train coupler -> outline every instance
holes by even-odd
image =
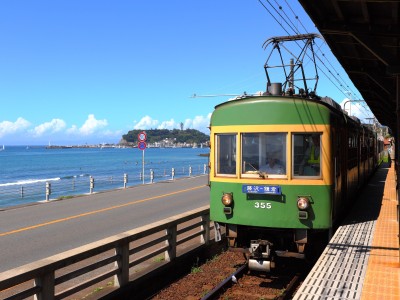
[[[250,257],[248,263],[249,269],[255,271],[270,272],[271,268],[275,268],[275,264],[271,256],[271,247],[274,245],[270,242],[265,240],[251,240],[250,249]]]
[[[271,248],[273,245],[272,243],[266,240],[251,240],[250,247],[250,251],[255,258],[270,258]]]

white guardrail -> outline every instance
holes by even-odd
[[[159,181],[172,180],[179,178],[203,175],[207,174],[208,168],[206,164],[200,164],[198,165],[189,165],[185,167],[157,170],[150,169],[145,171],[144,179],[142,173],[136,174],[131,174],[125,173],[120,176],[111,176],[103,175],[93,176],[89,175],[80,177],[70,177],[57,180],[40,182],[28,184],[24,183],[4,186],[0,186],[0,208],[10,206],[29,203],[29,202],[46,201],[63,198],[70,197],[81,194],[89,194],[97,192],[140,185],[144,181],[147,185]]]
[[[130,282],[130,275],[135,274],[146,265],[157,262],[172,263],[177,256],[177,251],[184,249],[202,246],[210,244],[210,231],[209,206],[204,206],[195,210],[172,217],[144,226],[95,242],[19,267],[0,273],[0,299],[13,300],[31,298],[43,300],[63,299],[89,288],[93,289],[101,282],[105,281],[117,288],[127,286]]]

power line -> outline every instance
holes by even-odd
[[[318,51],[321,51],[322,55],[328,63],[330,65],[331,69],[327,67],[327,66],[317,53],[314,54],[320,62],[331,75],[329,76],[323,71],[321,67],[317,66],[318,70],[320,70],[326,77],[343,95],[347,97],[343,88],[350,92],[352,95],[357,96],[356,94],[345,81],[340,74],[334,67],[328,59],[326,59],[325,53],[322,52],[321,47],[327,42],[323,41],[323,43],[318,49]],[[281,13],[277,10],[269,0],[265,0],[269,5],[282,19],[290,29],[292,31],[296,34],[300,33],[296,26],[291,19],[286,13],[283,9],[283,7],[279,4],[277,0],[274,0],[279,9],[286,17],[285,19]],[[268,8],[261,0],[257,0],[288,35],[290,35],[289,31],[284,26]],[[308,33],[307,29],[296,14],[288,2],[285,0],[286,5],[293,14],[296,20],[298,20],[306,32]],[[332,81],[332,77],[336,80],[337,84]],[[362,105],[366,110],[371,111],[363,105]],[[301,49],[301,46],[296,42],[296,43]],[[307,57],[311,60],[311,59],[307,54]],[[360,110],[364,114],[366,113]],[[331,71],[333,70],[336,74]],[[337,86],[339,85],[342,89]],[[355,98],[360,98],[359,96]]]

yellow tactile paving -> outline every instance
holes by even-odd
[[[361,300],[391,299],[396,300],[400,300],[400,269],[399,246],[399,224],[397,221],[397,206],[395,176],[395,165],[393,162],[386,178],[382,203],[378,219],[376,222],[374,235],[372,243],[370,256],[368,262],[367,272],[365,278],[361,298]]]

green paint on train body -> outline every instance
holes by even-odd
[[[281,185],[282,195],[248,194],[242,192],[242,183],[211,182],[210,209],[210,216],[211,220],[221,223],[270,228],[287,228],[310,229],[328,229],[332,227],[331,218],[331,196],[332,186],[322,185]],[[310,196],[311,202],[311,208],[307,209],[308,214],[308,218],[304,220],[299,219],[299,210],[297,206],[297,197],[300,196]],[[232,214],[224,214],[224,206],[221,201],[222,193],[229,193],[233,193],[234,203],[232,209]]]
[[[313,101],[309,99],[279,96],[267,96],[263,97],[256,97],[229,101],[216,106],[211,118],[211,126],[218,126],[243,125],[253,125],[272,124],[276,125],[283,124],[329,124],[330,120],[330,112],[331,108],[321,101]]]

